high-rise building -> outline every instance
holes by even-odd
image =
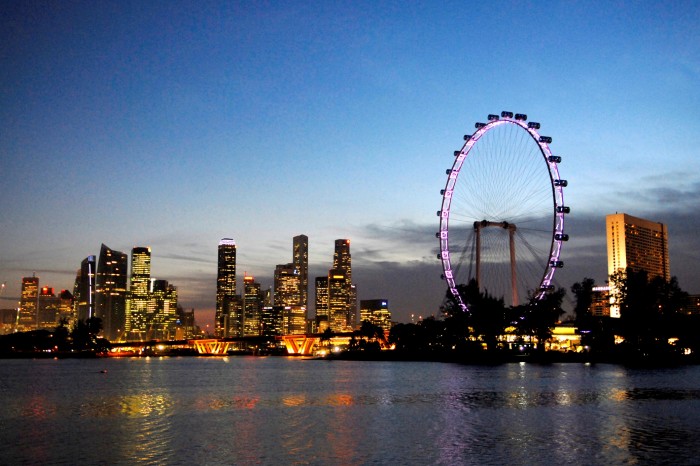
[[[267,306],[263,307],[261,318],[261,335],[267,337],[277,336],[283,334],[283,318],[284,306],[273,305],[275,306]]]
[[[75,282],[73,295],[74,311],[76,318],[83,321],[94,316],[96,260],[95,255],[90,255],[81,262],[81,266],[77,273]]]
[[[611,275],[619,271],[625,271],[629,269],[635,271],[645,271],[650,279],[656,277],[661,277],[666,281],[670,280],[670,268],[668,250],[668,232],[665,224],[635,217],[622,213],[606,215],[607,248],[608,258],[608,274]],[[610,317],[619,317],[619,307],[611,302]],[[611,289],[611,295],[616,294]]]
[[[357,291],[352,282],[352,273],[350,247],[350,240],[346,239],[336,239],[335,244],[333,266],[328,275],[328,318],[329,326],[332,331],[346,331],[351,330],[355,327],[357,311]]]
[[[174,338],[177,319],[177,290],[175,286],[169,284],[167,280],[151,279],[149,287],[149,300],[147,316],[147,337],[150,339],[161,339],[165,340]]]
[[[176,334],[175,339],[178,340],[191,339],[199,336],[197,330],[195,318],[195,309],[184,309],[180,306],[178,306],[177,311],[178,317]]]
[[[351,288],[344,270],[338,269],[331,269],[328,274],[327,283],[328,281],[328,325],[332,332],[339,332],[348,330],[347,320],[348,310],[350,307],[350,296]]]
[[[128,254],[113,250],[102,243],[100,252],[95,281],[95,315],[102,320],[104,338],[114,342],[120,338],[126,327],[126,303]]]
[[[56,296],[54,288],[46,286],[40,288],[40,292],[38,298],[37,329],[53,330],[58,325],[60,300],[59,296]]]
[[[294,237],[293,238],[293,265],[298,271],[300,279],[299,285],[300,289],[299,295],[301,300],[298,304],[308,310],[308,237],[305,235],[299,235]]]
[[[322,333],[329,325],[329,321],[328,314],[329,316],[328,295],[328,276],[323,277],[315,277],[315,303],[316,319],[315,321],[317,330]]]
[[[31,277],[26,277],[22,278],[21,296],[17,327],[18,332],[29,331],[37,329],[39,285],[39,278],[34,275]]]
[[[660,277],[667,281],[670,279],[670,268],[668,252],[668,231],[665,224],[642,219],[622,213],[606,216],[608,263],[608,271],[609,275],[621,270],[623,271],[629,268],[636,271],[646,271],[649,278]]]
[[[303,334],[306,332],[306,311],[305,307],[298,305],[292,305],[290,306],[284,306],[282,317],[283,317],[282,330],[284,335]]]
[[[59,298],[59,323],[64,322],[71,329],[75,323],[76,317],[74,309],[74,299],[72,294],[67,290],[62,290],[58,296]]]
[[[280,264],[276,266],[274,274],[274,305],[282,305],[284,306],[299,305],[301,301],[300,294],[300,276],[299,272],[291,262],[287,264]]]
[[[245,275],[244,278],[244,336],[255,336],[260,335],[261,329],[261,320],[264,298],[260,284],[256,282],[254,277]]]
[[[238,304],[240,300],[236,295],[236,244],[234,240],[230,238],[224,238],[219,242],[218,251],[217,284],[217,295],[215,321],[215,336],[219,337],[236,336],[242,335],[243,331],[243,313]]]
[[[130,285],[128,297],[126,327],[127,339],[132,340],[139,340],[147,337],[149,318],[148,311],[150,300],[149,289],[151,278],[151,251],[150,247],[133,247],[131,253],[131,262]]]
[[[350,240],[346,239],[337,239],[335,241],[333,269],[343,270],[349,283],[352,283],[352,273],[350,247]]]
[[[388,300],[384,299],[373,299],[371,300],[360,300],[360,310],[361,322],[367,321],[374,325],[382,328],[387,333],[391,328],[391,314],[389,310]]]

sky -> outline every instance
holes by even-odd
[[[271,285],[275,265],[292,262],[292,236],[309,236],[310,277],[325,275],[332,264],[334,239],[350,238],[354,280],[360,299],[387,298],[395,321],[437,313],[446,291],[435,236],[446,172],[474,123],[503,110],[524,113],[542,125],[540,133],[553,137],[552,151],[563,158],[559,173],[569,181],[564,198],[571,209],[557,285],[567,288],[585,277],[606,280],[605,215],[619,211],[668,224],[671,272],[684,290],[700,294],[700,177],[698,161],[700,138],[700,2],[635,1],[393,2],[22,1],[8,0],[0,4],[0,283],[7,282],[0,307],[17,307],[23,276],[39,275],[41,285],[70,290],[82,258],[99,253],[101,243],[128,254],[135,245],[152,247],[152,276],[177,286],[181,306],[195,309],[199,323],[213,323],[218,241],[226,236],[236,240],[240,282],[245,271],[266,287]]]

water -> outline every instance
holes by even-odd
[[[329,361],[288,358],[231,357],[227,358],[176,358],[73,360],[0,360],[0,464],[237,464],[337,464],[446,464],[698,464],[700,460],[700,366],[648,371],[611,365],[556,364],[552,365],[518,364],[485,367],[438,363]]]

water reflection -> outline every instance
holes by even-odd
[[[700,368],[688,368],[669,373],[631,371],[614,366],[512,364],[494,367],[473,367],[448,364],[300,361],[282,358],[152,359],[146,360],[96,361],[25,361],[0,363],[0,396],[6,401],[0,414],[0,449],[7,464],[169,464],[173,463],[218,464],[522,464],[534,463],[641,464],[664,462],[691,464],[700,436]],[[98,374],[109,363],[107,375]]]

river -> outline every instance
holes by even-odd
[[[512,363],[495,366],[472,366],[447,363],[332,361],[279,357],[187,357],[53,360],[0,360],[0,464],[128,465],[133,464],[337,465],[458,464],[698,464],[700,460],[700,366],[647,370],[610,365]]]

